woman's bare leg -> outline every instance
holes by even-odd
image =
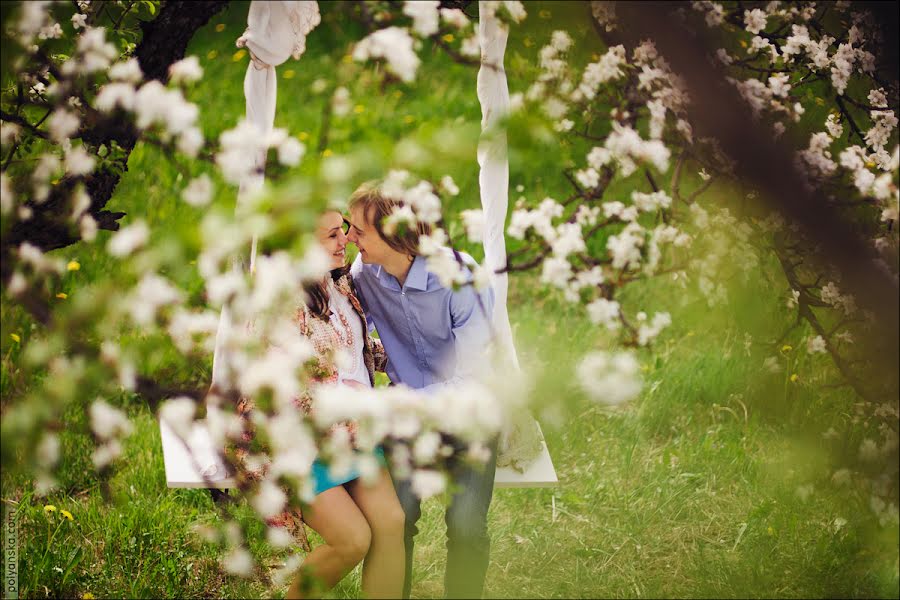
[[[309,508],[304,510],[304,521],[313,529],[323,537],[324,542],[308,554],[300,570],[287,592],[286,598],[304,598],[309,596],[313,583],[320,581],[327,591],[335,585],[366,556],[371,544],[372,534],[366,519],[349,494],[341,485],[317,495]]]
[[[378,480],[371,484],[367,484],[358,479],[348,484],[347,488],[368,523],[372,536],[370,549],[365,558],[362,576],[362,590],[366,598],[400,598],[403,590],[405,563],[404,532],[405,522],[404,512],[397,498],[391,478],[386,470],[382,468]]]

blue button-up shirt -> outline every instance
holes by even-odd
[[[365,264],[358,255],[352,266],[351,273],[370,328],[376,329],[383,344],[388,358],[386,372],[392,382],[430,392],[440,385],[459,382],[472,375],[476,366],[483,366],[483,357],[491,341],[489,319],[493,306],[493,293],[489,288],[479,293],[470,284],[456,291],[441,285],[437,276],[427,270],[425,257],[418,256],[414,259],[403,285],[379,265]],[[469,256],[463,255],[466,260],[474,262]]]

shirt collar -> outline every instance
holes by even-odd
[[[407,276],[404,287],[423,291],[427,290],[428,278],[428,271],[426,267],[426,259],[420,255],[415,257]]]
[[[421,291],[426,291],[428,283],[428,271],[426,267],[426,259],[422,256],[416,256],[410,268],[403,288],[409,288]],[[375,271],[375,275],[383,287],[387,287],[391,288],[395,286],[400,287],[397,279],[385,271],[382,265],[377,265]]]

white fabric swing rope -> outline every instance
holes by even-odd
[[[277,80],[275,68],[290,58],[299,59],[306,47],[306,37],[321,21],[318,4],[315,0],[267,1],[254,0],[249,7],[247,30],[236,40],[236,45],[247,49],[251,58],[243,83],[246,105],[246,119],[260,130],[267,139],[273,130],[277,95]],[[225,305],[221,311],[213,359],[212,384],[227,384],[230,367],[227,347],[232,325],[228,309]],[[238,194],[238,208],[263,186],[266,151],[262,150],[255,156],[248,157],[255,167],[240,183]],[[251,244],[249,266],[250,273],[254,272],[258,239],[254,234]],[[240,268],[241,260],[235,259],[235,268]]]
[[[491,274],[495,300],[491,321],[502,354],[518,369],[518,363],[507,312],[507,292],[508,278],[505,273],[499,273],[506,265],[504,227],[508,205],[508,193],[509,179],[506,134],[498,131],[482,138],[478,146],[477,159],[480,167],[479,180],[481,199],[485,223],[484,238],[485,266]],[[509,96],[506,75],[503,67],[508,31],[492,11],[485,9],[485,2],[480,2],[479,32],[482,56],[477,82],[477,93],[482,109],[482,132],[489,132],[509,113]]]
[[[478,146],[477,159],[480,167],[479,184],[485,224],[484,233],[485,266],[489,271],[495,299],[491,322],[502,359],[518,373],[520,368],[512,336],[507,307],[508,275],[503,271],[507,260],[504,232],[508,203],[509,173],[506,133],[500,129],[500,122],[508,115],[510,102],[504,59],[509,30],[483,0],[479,5],[479,33],[482,56],[477,82],[477,93],[482,109],[482,138]],[[538,424],[527,410],[514,410],[508,415],[509,420],[501,433],[498,451],[497,467],[510,467],[520,473],[508,475],[521,485],[540,480],[544,484],[557,480]],[[538,460],[550,471],[533,480],[523,472]]]

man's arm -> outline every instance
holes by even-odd
[[[476,379],[488,363],[488,351],[493,340],[491,321],[494,300],[493,291],[490,287],[479,293],[470,284],[457,291],[451,292],[450,305],[452,332],[455,347],[456,365],[454,373],[448,380],[426,386],[421,390],[427,393],[434,393],[443,387],[455,385],[467,380]]]

